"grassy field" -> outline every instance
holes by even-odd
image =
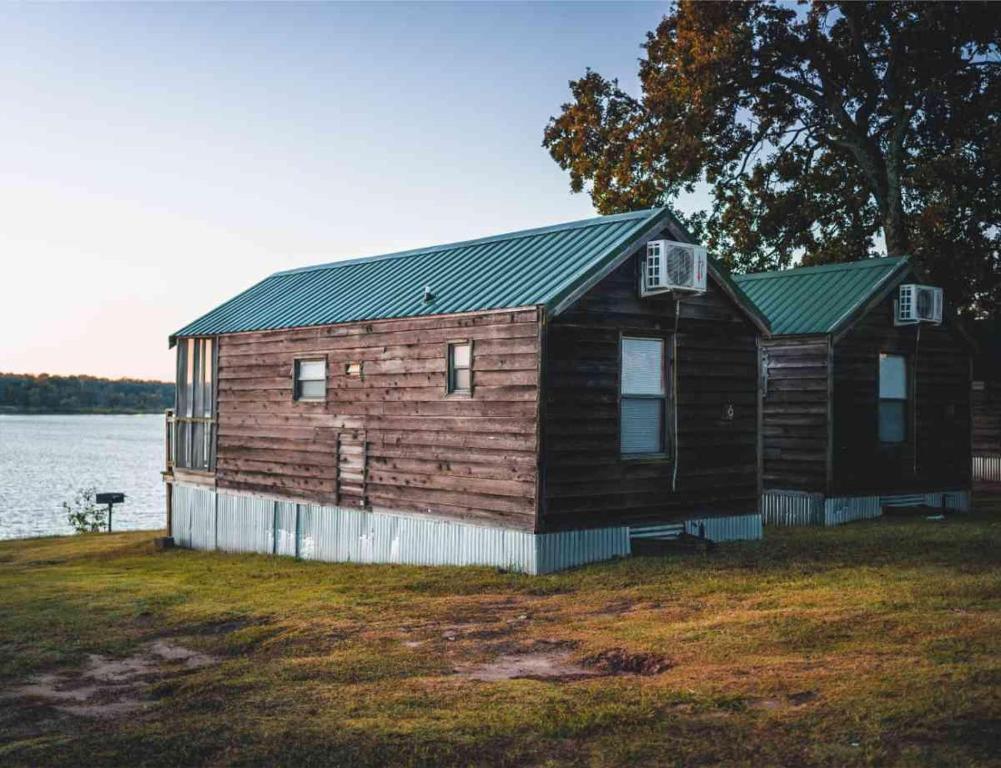
[[[151,533],[0,542],[0,766],[199,765],[725,765],[730,766],[1001,765],[1001,502],[979,498],[975,514],[946,520],[888,519],[830,530],[768,530],[768,542],[721,546],[714,552],[639,557],[545,577],[525,577],[488,570],[336,565],[183,551],[153,552]],[[134,700],[128,712],[82,715],[22,688],[44,673],[58,673],[66,696],[115,702],[115,680],[129,679]],[[79,671],[96,668],[94,654],[133,672],[87,689]],[[555,664],[554,676],[504,679],[504,669],[524,658]],[[199,662],[154,660],[153,643],[200,652]],[[622,674],[634,661],[641,674]]]

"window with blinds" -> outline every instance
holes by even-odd
[[[470,342],[448,343],[448,360],[447,393],[452,394],[472,394],[472,373],[471,369],[472,355]]]
[[[906,357],[899,355],[879,354],[879,392],[878,425],[879,441],[884,444],[895,444],[904,442],[907,438],[907,412],[908,394]]]
[[[660,455],[666,453],[666,402],[665,343],[664,339],[644,338],[623,338],[621,342],[620,399],[620,453],[625,456]]]
[[[294,399],[299,401],[322,400],[326,399],[326,359],[299,359],[294,362]]]

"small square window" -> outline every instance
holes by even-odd
[[[294,377],[294,400],[323,400],[326,396],[326,360],[296,360],[295,364]]]
[[[471,390],[471,344],[467,342],[448,344],[448,393],[458,393],[469,394]]]

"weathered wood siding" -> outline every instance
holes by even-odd
[[[982,388],[973,389],[972,396],[973,418],[973,455],[979,455],[996,456],[1001,454],[1001,381],[984,380]]]
[[[846,495],[872,493],[903,493],[969,487],[971,472],[970,350],[965,340],[947,322],[942,325],[893,326],[893,293],[858,320],[834,345],[833,463],[832,494]],[[910,392],[908,438],[902,445],[881,446],[878,437],[878,357],[881,352],[907,356]]]
[[[765,489],[825,492],[827,488],[828,465],[829,342],[826,336],[800,339],[773,338],[763,341],[762,362],[765,369],[762,428],[763,452],[763,471],[762,482]]]
[[[539,326],[536,309],[379,321],[229,335],[219,338],[217,483],[219,487],[372,508],[427,513],[526,529],[535,528]],[[324,358],[328,365],[326,402],[294,402],[291,373],[296,357]],[[473,396],[445,395],[447,341],[473,340]],[[347,363],[362,363],[362,376],[347,376]]]
[[[545,337],[543,425],[544,506],[541,513],[543,530],[680,520],[688,517],[748,513],[757,511],[758,475],[758,446],[757,331],[741,310],[714,284],[705,295],[682,300],[677,341],[679,441],[677,489],[672,491],[672,459],[623,459],[619,453],[619,336],[662,334],[669,341],[676,324],[673,298],[638,298],[638,256],[623,264],[566,311],[549,322]],[[726,414],[728,404],[735,408],[732,420]]]

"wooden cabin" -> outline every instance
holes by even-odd
[[[168,511],[172,535],[179,544],[208,549],[264,552],[335,561],[489,565],[537,573],[630,553],[630,539],[694,534],[717,540],[760,537],[758,347],[769,324],[733,281],[709,262],[667,210],[654,209],[382,256],[297,269],[272,275],[170,336],[177,349],[177,404],[169,425]]]
[[[955,320],[944,311],[941,290],[922,285],[908,258],[879,258],[850,263],[801,268],[741,276],[736,281],[770,321],[773,336],[763,342],[763,513],[766,524],[832,524],[880,516],[885,506],[923,505],[968,509],[970,484],[970,343]]]
[[[978,481],[1001,482],[1001,320],[987,319],[974,322],[973,334],[977,347],[974,359],[972,391],[973,415],[973,479]]]

